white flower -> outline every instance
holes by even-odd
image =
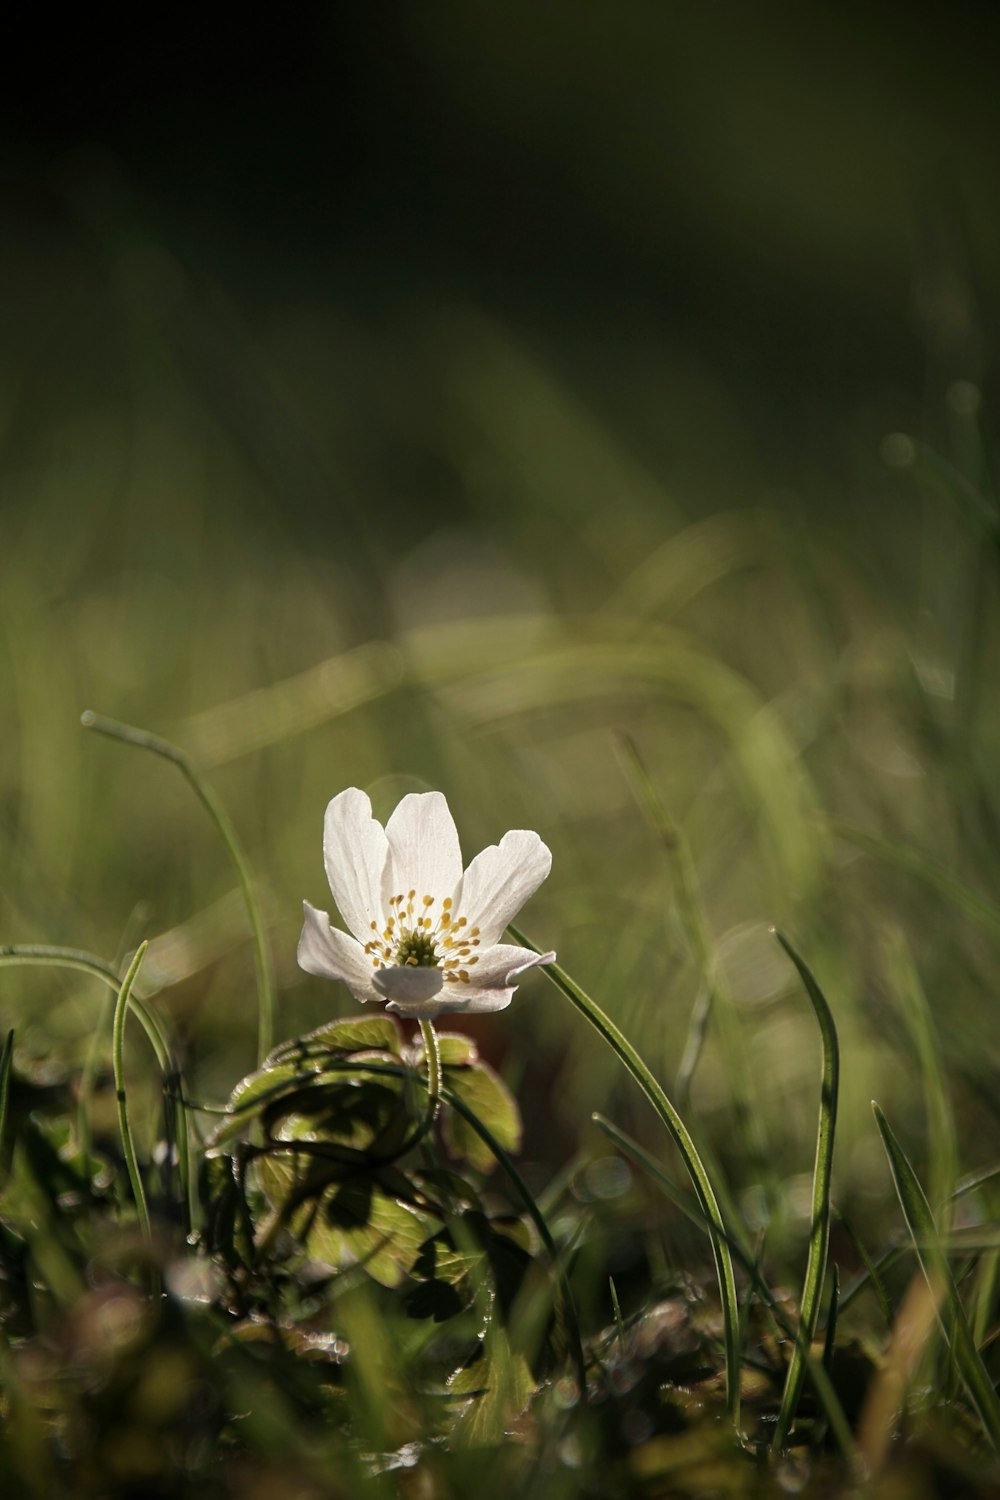
[[[387,1009],[404,1016],[430,1018],[446,1012],[479,1013],[502,1009],[510,1003],[518,976],[532,966],[553,961],[554,953],[542,955],[499,941],[507,925],[550,872],[551,853],[535,832],[514,830],[475,857],[464,874],[457,832],[444,795],[438,792],[406,795],[383,828],[373,817],[369,798],[357,788],[348,788],[328,803],[324,826],[324,861],[331,890],[349,934],[331,926],[328,916],[304,902],[305,922],[298,947],[298,964],[309,973],[344,982],[358,1001],[387,1002]]]

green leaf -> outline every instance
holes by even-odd
[[[393,1111],[398,1110],[402,1095],[402,1078],[374,1077],[361,1062],[399,1067],[391,1054],[366,1050],[345,1055],[329,1051],[307,1063],[300,1058],[269,1066],[246,1077],[235,1087],[227,1107],[232,1113],[213,1133],[206,1148],[212,1153],[235,1139],[248,1138],[255,1122],[261,1120],[268,1135],[280,1135],[279,1124],[288,1114],[307,1114],[313,1117],[312,1130],[361,1144],[372,1141],[384,1128]],[[359,1062],[358,1072],[352,1071],[349,1060]],[[363,1130],[357,1126],[360,1120],[368,1121]],[[330,1069],[324,1072],[324,1058]],[[325,1124],[318,1121],[325,1114]]]
[[[510,1425],[527,1407],[537,1387],[526,1356],[513,1348],[507,1333],[499,1319],[490,1315],[480,1346],[475,1355],[449,1378],[447,1385],[452,1395],[467,1395],[470,1399],[458,1419],[453,1435],[456,1442],[473,1447],[493,1445],[502,1441]]]
[[[248,1075],[235,1086],[227,1105],[230,1117],[222,1122],[210,1136],[206,1146],[208,1154],[216,1153],[227,1142],[245,1136],[253,1123],[267,1103],[296,1087],[308,1081],[308,1076],[297,1063],[288,1063],[280,1066],[268,1067]]]
[[[325,1193],[313,1210],[302,1242],[309,1257],[328,1263],[337,1270],[356,1264],[361,1265],[374,1280],[388,1287],[400,1286],[419,1254],[421,1245],[438,1225],[430,1216],[399,1200],[385,1194],[369,1179],[357,1179],[339,1184]]]
[[[220,1255],[231,1268],[249,1266],[253,1259],[252,1227],[244,1194],[235,1172],[232,1159],[226,1156],[206,1154],[203,1158],[199,1175],[199,1192],[204,1213],[201,1239],[209,1253]]]
[[[526,1228],[518,1221],[491,1219],[481,1212],[470,1210],[449,1220],[447,1225],[421,1245],[419,1254],[410,1269],[416,1278],[449,1284],[462,1289],[462,1306],[469,1306],[480,1293],[484,1283],[489,1286],[501,1313],[507,1317],[523,1284],[525,1275],[533,1259],[531,1249],[523,1243]]]
[[[872,1107],[888,1159],[897,1193],[921,1267],[933,1293],[943,1291],[949,1310],[949,1320],[937,1315],[945,1339],[951,1344],[958,1367],[985,1430],[995,1448],[1000,1449],[1000,1403],[990,1375],[976,1346],[956,1284],[938,1242],[937,1228],[929,1203],[908,1159],[878,1105],[873,1101]]]
[[[479,1061],[478,1049],[473,1039],[461,1033],[437,1032],[440,1059],[443,1067],[476,1065]]]
[[[265,1060],[263,1067],[267,1068],[289,1060],[296,1055],[311,1055],[324,1051],[341,1054],[372,1050],[390,1052],[396,1059],[402,1055],[402,1037],[398,1024],[390,1015],[381,1014],[376,1016],[336,1020],[300,1037],[281,1043]]]
[[[522,1134],[520,1113],[513,1095],[494,1070],[487,1064],[480,1062],[473,1066],[457,1068],[445,1066],[445,1077],[448,1087],[482,1122],[505,1150],[515,1154],[520,1149]],[[480,1171],[490,1172],[495,1164],[494,1155],[475,1131],[457,1111],[449,1110],[442,1119],[442,1130],[449,1152],[467,1160]]]

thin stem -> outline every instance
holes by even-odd
[[[583,1015],[614,1050],[645,1094],[669,1132],[685,1164],[700,1204],[710,1227],[711,1244],[718,1277],[725,1334],[727,1410],[734,1425],[739,1426],[740,1406],[740,1384],[739,1309],[734,1270],[726,1228],[714,1189],[695,1146],[692,1136],[675,1108],[640,1056],[613,1022],[561,967],[554,963],[541,966],[554,985]],[[510,930],[517,942],[535,952],[540,952],[523,933],[510,924]]]
[[[124,1031],[131,990],[142,963],[148,944],[145,940],[138,949],[121,985],[115,1009],[113,1027],[113,1064],[119,1125],[123,1151],[143,1237],[151,1254],[152,1250],[152,1235],[144,1187],[138,1165],[128,1114],[124,1072]]]
[[[86,710],[80,719],[84,727],[157,754],[173,763],[178,767],[213,820],[229,854],[241,888],[253,936],[258,995],[258,1062],[262,1062],[273,1046],[274,1014],[273,985],[269,955],[259,907],[255,896],[248,862],[235,829],[223,805],[184,752],[160,737]]]
[[[440,1049],[436,1032],[432,1020],[420,1018],[419,1023],[427,1069],[427,1101],[425,1119],[425,1131],[429,1131],[433,1125],[439,1110],[441,1082],[441,1066]]]

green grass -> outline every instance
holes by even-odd
[[[10,712],[0,746],[0,1036],[0,1483],[13,1495],[186,1494],[537,1497],[840,1494],[874,1468],[874,1492],[946,1496],[996,1488],[1000,1302],[997,1188],[998,801],[992,772],[1000,728],[994,505],[980,475],[918,443],[911,471],[871,473],[867,530],[756,502],[756,482],[733,469],[726,503],[689,501],[541,355],[486,319],[363,337],[380,392],[403,356],[421,391],[444,385],[457,340],[468,369],[444,417],[390,400],[366,409],[369,449],[345,423],[299,414],[331,504],[280,504],[287,444],[250,422],[248,347],[214,308],[129,300],[120,264],[94,294],[105,326],[119,318],[148,363],[105,380],[68,364],[46,419],[28,410],[8,472],[33,479],[0,557],[0,689]],[[445,790],[469,854],[513,827],[536,828],[554,852],[553,871],[523,921],[558,963],[526,977],[509,1011],[432,1035],[373,1016],[294,965],[302,898],[328,905],[320,849],[325,802],[350,784],[366,787],[381,818],[408,789]],[[446,514],[437,483],[400,497],[371,460],[418,431],[439,476],[460,476],[461,514]],[[186,377],[185,341],[196,329],[212,342],[232,382],[225,411]],[[254,368],[291,402],[305,377],[279,339]],[[322,389],[332,411],[355,397],[350,369]],[[108,735],[158,752],[131,756]]]

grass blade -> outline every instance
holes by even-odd
[[[930,1205],[909,1161],[878,1105],[873,1101],[872,1107],[888,1159],[895,1187],[919,1262],[932,1292],[939,1286],[943,1288],[950,1316],[946,1321],[938,1311],[938,1319],[945,1338],[951,1343],[959,1370],[971,1400],[994,1447],[1000,1450],[1000,1404],[989,1373],[976,1346],[956,1284],[938,1242],[937,1228]]]
[[[559,965],[553,963],[541,966],[553,984],[583,1015],[613,1049],[643,1091],[671,1135],[689,1174],[700,1205],[710,1226],[711,1242],[719,1284],[725,1334],[727,1409],[735,1426],[739,1423],[740,1397],[740,1317],[733,1264],[725,1225],[714,1189],[688,1130],[676,1109],[637,1052],[611,1020]],[[511,924],[510,930],[518,942],[536,953],[540,951]]]
[[[821,1034],[823,1053],[821,1093],[812,1196],[812,1215],[807,1263],[800,1305],[800,1335],[793,1349],[773,1441],[775,1447],[782,1447],[786,1442],[797,1407],[805,1371],[803,1351],[810,1347],[818,1323],[828,1250],[831,1213],[830,1194],[839,1086],[839,1045],[832,1013],[812,973],[791,944],[782,934],[776,933],[778,940],[798,971],[814,1009]]]
[[[243,896],[253,937],[258,994],[258,1065],[270,1051],[273,1044],[274,1018],[273,978],[262,918],[254,891],[248,862],[233,825],[224,806],[184,752],[160,737],[86,710],[80,719],[84,727],[159,755],[178,767],[211,817],[231,859]]]

